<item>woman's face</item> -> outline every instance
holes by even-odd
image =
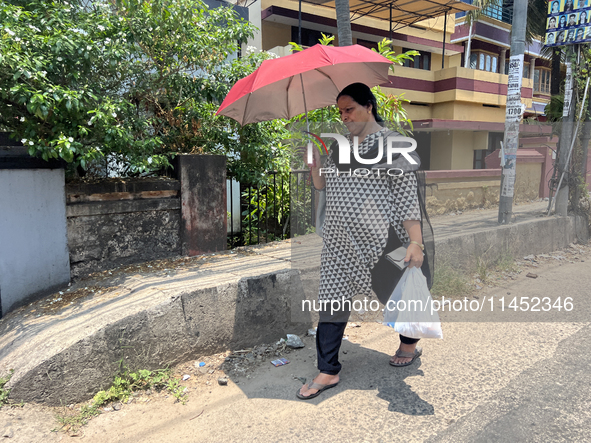
[[[557,2],[553,2],[552,5],[552,11],[550,12],[554,13],[557,13],[559,11],[559,7]]]
[[[565,27],[566,25],[566,15],[565,17],[564,15],[560,17],[559,21],[560,27]]]
[[[557,43],[563,43],[564,41],[564,32],[560,32],[557,37]]]
[[[337,104],[341,119],[351,133],[351,134],[356,135],[360,134],[367,123],[375,121],[375,119],[372,114],[372,105],[362,106],[349,96],[344,95],[338,99]]]
[[[553,16],[551,19],[550,17],[549,24],[549,28],[552,29],[556,28],[556,20]]]
[[[549,34],[547,40],[547,44],[553,44],[554,42],[554,34]]]
[[[581,24],[586,23],[587,19],[587,17],[585,12],[582,12],[580,15],[580,22]]]

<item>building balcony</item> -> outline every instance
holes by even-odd
[[[385,92],[398,95],[404,93],[404,97],[412,102],[408,107],[410,118],[414,120],[453,120],[471,122],[482,122],[500,124],[504,123],[508,75],[494,73],[456,66],[434,71],[429,71],[403,67],[396,67],[394,71],[390,76],[390,85],[382,85]],[[522,101],[531,112],[535,111],[533,107],[533,80],[524,78],[522,85]]]

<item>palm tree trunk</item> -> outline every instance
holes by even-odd
[[[337,21],[338,35],[338,42],[339,46],[347,46],[352,45],[352,35],[350,17],[349,0],[335,0],[336,17]]]

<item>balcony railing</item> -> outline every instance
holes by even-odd
[[[514,0],[497,0],[496,4],[491,4],[490,6],[483,10],[483,15],[501,21],[505,23],[512,24],[513,8]],[[466,15],[466,12],[456,13],[456,18],[462,17]],[[473,0],[460,0],[463,2],[469,4],[473,4]]]

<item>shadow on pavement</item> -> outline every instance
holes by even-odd
[[[295,377],[306,378],[307,383],[317,375],[316,362],[316,351],[313,337],[306,337],[304,341],[307,347],[292,352],[284,356],[291,362],[285,366],[275,367],[268,362],[260,363],[250,380],[240,377],[230,377],[249,399],[262,398],[266,399],[289,400],[317,406],[328,400],[340,403],[344,401],[350,402],[352,391],[375,391],[377,397],[387,402],[387,411],[419,416],[434,415],[434,407],[414,392],[405,380],[411,377],[424,376],[421,366],[421,358],[417,359],[412,365],[400,368],[389,366],[391,355],[348,341],[343,341],[339,359],[343,365],[339,385],[324,392],[318,397],[308,400],[301,400],[296,397],[296,392],[301,388],[302,382]],[[395,344],[398,335],[392,331],[388,338]],[[360,404],[350,405],[351,408],[359,409]],[[361,405],[367,400],[360,400]]]

